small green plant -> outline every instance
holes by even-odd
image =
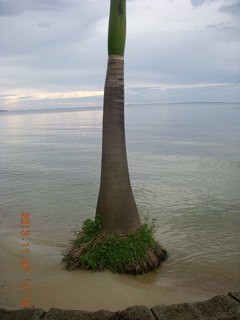
[[[145,223],[142,225],[140,229],[129,235],[116,235],[103,233],[101,229],[101,218],[98,214],[94,220],[88,219],[84,221],[82,230],[75,233],[77,237],[76,239],[72,241],[72,246],[65,255],[63,260],[66,262],[66,268],[69,270],[80,268],[94,270],[101,270],[108,269],[114,272],[122,273],[139,274],[145,273],[151,270],[156,269],[167,256],[166,250],[162,248],[158,242],[154,239],[153,232],[153,224],[149,225]]]

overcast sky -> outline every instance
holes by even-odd
[[[127,38],[125,54],[125,103],[147,103],[223,101],[231,102],[240,101],[240,2],[236,0],[128,0],[127,5]],[[30,109],[102,105],[103,92],[107,60],[107,32],[110,0],[0,0],[1,60],[1,100],[0,109]]]

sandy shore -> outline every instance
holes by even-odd
[[[158,304],[169,304],[187,302],[192,302],[209,299],[213,296],[213,293],[199,290],[190,290],[184,291],[184,289],[172,287],[171,285],[161,286],[156,285],[148,280],[149,275],[141,276],[129,276],[114,274],[110,272],[94,272],[79,270],[68,272],[64,270],[64,266],[61,262],[62,258],[61,251],[61,247],[52,246],[41,244],[37,244],[28,240],[30,246],[26,247],[22,246],[25,241],[10,234],[0,235],[0,254],[1,258],[0,267],[1,274],[0,285],[0,306],[7,309],[19,309],[21,301],[30,301],[31,305],[37,307],[47,310],[52,307],[64,309],[74,309],[92,311],[103,309],[114,311],[126,308],[133,305],[144,305],[148,307],[152,307]],[[27,259],[30,263],[30,271],[22,270],[22,261]],[[30,283],[30,289],[21,288],[21,285]],[[24,253],[21,252],[22,248],[30,248],[30,252]],[[26,297],[30,300],[22,300],[22,297]],[[31,280],[28,282],[21,280]]]

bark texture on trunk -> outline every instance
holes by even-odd
[[[124,110],[124,61],[123,56],[113,55],[109,55],[107,72],[104,93],[103,129],[102,156],[101,181],[96,213],[101,215],[103,231],[117,234],[126,233],[130,233],[139,228],[141,224],[138,212],[134,198],[130,182],[127,159],[125,139]]]

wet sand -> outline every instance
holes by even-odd
[[[144,305],[148,307],[152,307],[158,304],[170,304],[206,300],[214,296],[214,293],[196,289],[191,289],[177,288],[167,283],[163,286],[157,285],[150,281],[151,277],[147,275],[141,276],[130,276],[115,274],[107,271],[101,272],[94,272],[81,270],[77,270],[70,272],[64,270],[64,264],[60,263],[62,259],[61,250],[65,248],[37,243],[28,240],[30,246],[26,247],[21,246],[25,241],[10,234],[2,234],[0,237],[0,307],[8,309],[21,309],[21,301],[30,301],[30,307],[34,306],[48,310],[53,307],[64,309],[74,309],[90,311],[95,311],[101,309],[105,309],[111,311],[118,311],[133,305]],[[30,271],[22,270],[22,260],[26,260],[30,261]],[[30,289],[21,288],[21,285],[30,283]],[[31,252],[21,253],[22,248],[29,248]],[[22,300],[22,297],[26,297],[30,300]],[[28,283],[21,280],[30,280]],[[161,272],[161,267],[157,272]]]

